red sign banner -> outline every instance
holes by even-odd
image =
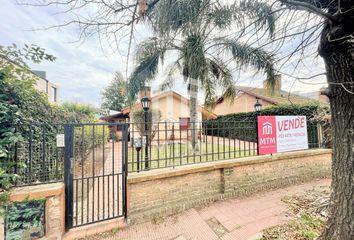
[[[268,154],[280,152],[292,151],[297,150],[308,149],[307,127],[306,122],[306,116],[258,116],[258,144],[259,154]]]

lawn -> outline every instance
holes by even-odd
[[[226,144],[218,144],[204,143],[198,144],[198,149],[194,152],[190,143],[169,143],[171,144],[154,145],[149,148],[149,168],[152,169],[170,167],[205,162],[223,160],[236,158],[256,155],[256,150],[252,148],[251,149],[243,150],[234,146],[230,146]],[[138,158],[137,151],[133,148],[128,148],[128,168],[129,172],[137,171],[138,163]],[[144,164],[142,160],[145,158],[144,149],[141,149],[139,156],[139,160],[140,170],[144,169]]]

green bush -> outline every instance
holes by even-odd
[[[246,113],[238,113],[219,116],[215,119],[209,120],[203,123],[203,128],[205,133],[209,135],[224,137],[242,140],[247,141],[256,142],[256,126],[257,112],[248,112]],[[307,117],[308,139],[311,147],[315,146],[315,143],[318,143],[317,128],[317,123],[320,122],[314,118],[319,109],[323,109],[329,113],[329,107],[317,104],[311,105],[279,105],[266,108],[261,111],[260,115],[265,116],[300,115]]]
[[[5,220],[6,230],[6,236],[5,240],[30,239],[35,239],[44,236],[45,228],[44,222],[45,210],[45,200],[35,200],[18,203],[14,203],[8,206],[6,210],[6,216]]]

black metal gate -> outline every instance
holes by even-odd
[[[126,188],[127,166],[127,137],[128,135],[127,124],[123,123],[99,123],[95,124],[65,124],[64,129],[65,143],[64,174],[66,201],[65,213],[66,215],[66,229],[85,225],[115,218],[123,217],[127,217],[127,204]]]

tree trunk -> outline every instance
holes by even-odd
[[[322,32],[321,40],[319,48],[319,52],[325,61],[329,91],[329,98],[331,107],[333,136],[332,175],[331,193],[329,211],[329,217],[327,225],[320,238],[321,239],[326,239],[346,240],[353,239],[354,233],[354,93],[354,46],[353,37],[344,37],[353,34],[352,26],[353,22],[353,11],[349,11],[352,16],[341,19],[335,24],[327,22]]]
[[[193,152],[194,153],[198,150],[197,147],[197,129],[198,123],[197,112],[197,108],[198,88],[198,84],[196,80],[190,79],[189,80],[189,86],[190,106],[190,110],[191,130],[191,141]]]

